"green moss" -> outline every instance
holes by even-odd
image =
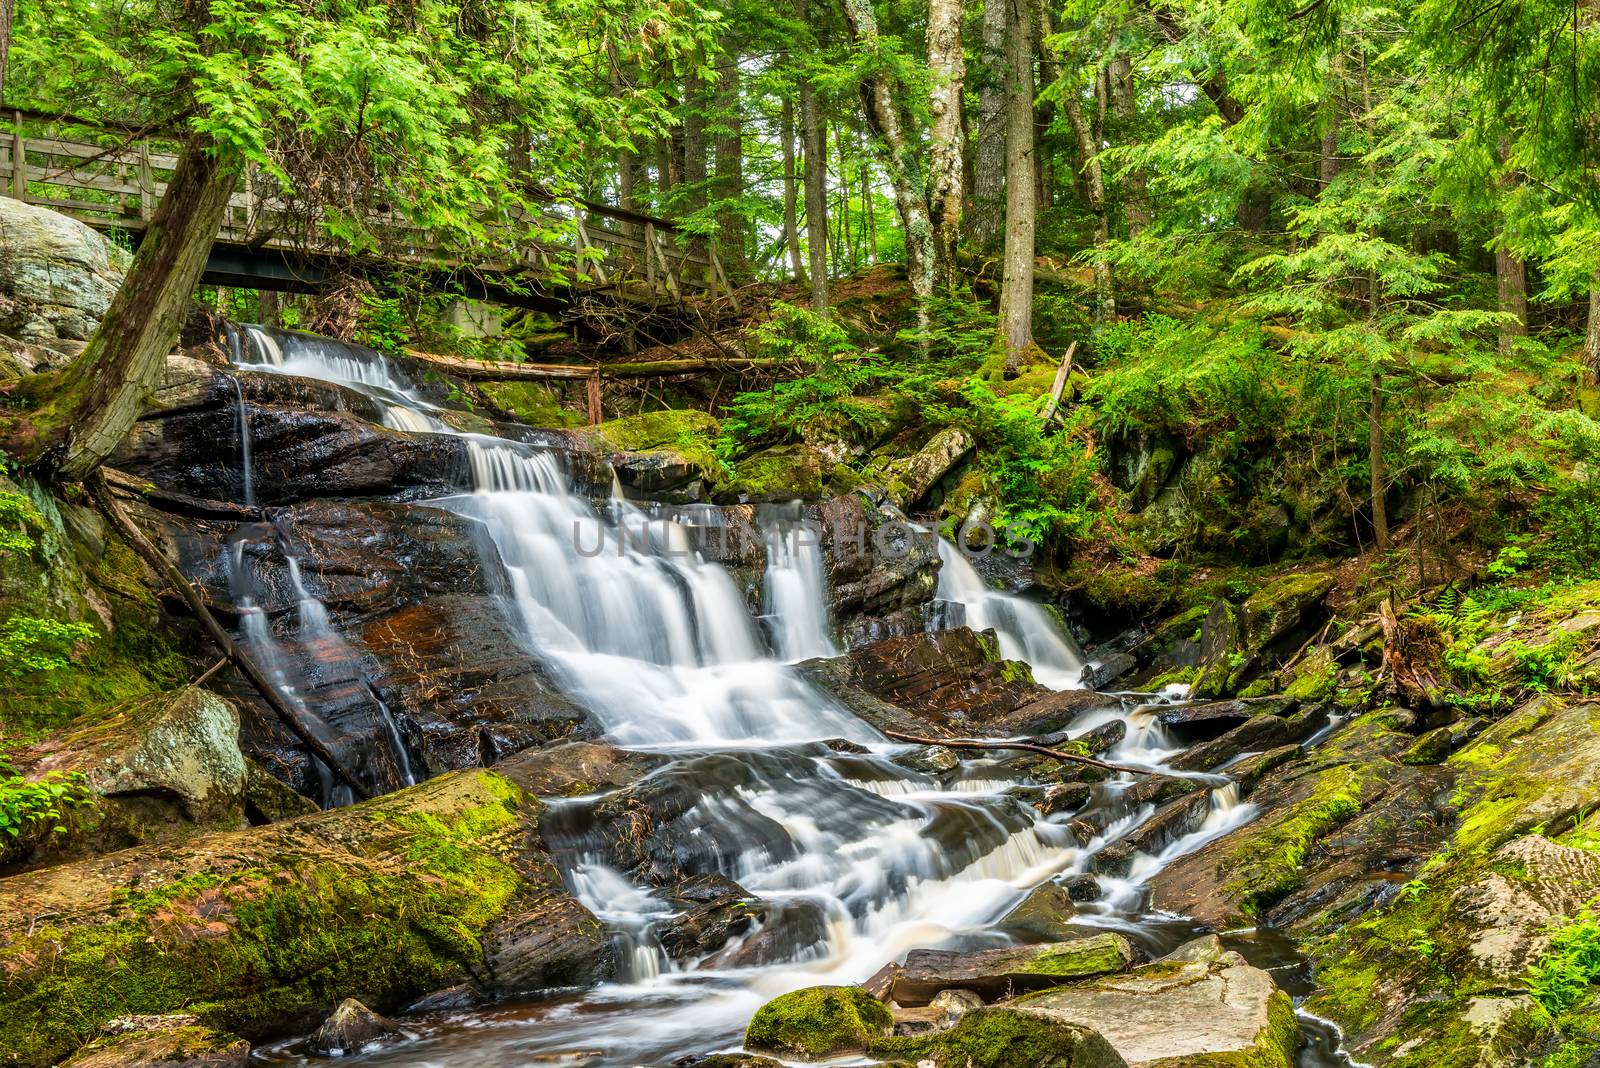
[[[534,382],[485,382],[478,386],[479,391],[493,404],[518,420],[531,426],[545,428],[562,428],[580,426],[584,421],[584,415],[562,407],[558,394],[548,387]]]
[[[937,1068],[1115,1068],[1124,1062],[1099,1033],[1029,1013],[998,1007],[971,1010],[949,1031],[926,1038],[899,1038],[878,1041],[869,1051],[878,1058],[898,1057],[920,1064],[930,1063]]]
[[[817,1059],[866,1050],[870,1044],[886,1035],[892,1025],[892,1017],[885,1006],[859,987],[819,986],[793,991],[767,1002],[752,1017],[745,1036],[745,1046],[752,1050],[805,1059]]]
[[[148,890],[133,888],[115,895],[100,924],[41,925],[0,952],[0,1058],[18,1064],[47,1064],[74,1050],[108,1019],[129,1014],[192,1013],[209,1026],[253,1036],[300,1024],[353,991],[372,992],[388,1003],[453,984],[482,971],[484,930],[528,885],[505,852],[520,830],[518,807],[535,804],[497,774],[477,772],[417,788],[460,802],[435,812],[395,805],[393,794],[340,814],[359,824],[338,826],[339,840],[394,842],[400,850],[394,860],[369,859],[335,848],[308,854],[304,840],[261,839],[246,865],[218,873],[200,872]]]
[[[1243,914],[1254,917],[1298,888],[1303,878],[1302,865],[1316,842],[1359,813],[1362,803],[1363,774],[1352,764],[1339,764],[1321,773],[1311,794],[1285,812],[1272,817],[1250,833],[1247,838],[1224,862],[1222,867],[1235,873],[1225,889],[1239,900]]]
[[[824,466],[820,455],[805,445],[790,445],[770,448],[739,460],[734,467],[733,477],[719,488],[760,498],[818,496],[823,494]]]

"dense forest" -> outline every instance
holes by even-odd
[[[1600,11],[1591,0],[777,0],[0,0],[0,546],[0,1064],[87,1068],[363,1062],[747,1068],[808,1061],[1002,1068],[1596,1065],[1600,1051],[1600,482]]]

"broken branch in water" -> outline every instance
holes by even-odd
[[[1112,772],[1139,775],[1157,775],[1162,773],[1148,769],[1116,764],[1033,743],[992,739],[942,738],[923,737],[890,730],[882,730],[888,738],[915,744],[939,746],[954,749],[985,750],[1015,750],[1035,753],[1065,762],[1076,763]]]

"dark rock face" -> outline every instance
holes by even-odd
[[[558,694],[510,628],[486,573],[472,522],[442,509],[397,503],[313,501],[263,512],[263,522],[242,528],[236,523],[162,515],[181,565],[224,619],[241,617],[227,544],[247,535],[241,559],[256,601],[292,664],[306,665],[297,691],[330,729],[335,752],[377,789],[401,785],[401,755],[373,742],[384,735],[384,709],[396,723],[414,775],[490,763],[533,745],[594,733],[588,715]],[[240,684],[233,695],[255,710],[244,731],[247,751],[274,755],[277,767],[293,744],[278,731],[260,698]],[[304,587],[323,603],[337,637],[306,633],[289,569],[289,557],[296,559]],[[302,760],[290,760],[302,769],[293,784],[304,791],[312,787]]]
[[[382,1039],[402,1035],[402,1030],[398,1024],[374,1012],[355,998],[346,998],[309,1038],[308,1047],[312,1053],[324,1056],[342,1056],[359,1052],[366,1046]]]
[[[997,737],[1038,734],[1063,728],[1087,708],[1103,705],[1106,699],[1089,691],[1052,691],[1035,683],[1026,665],[1001,659],[992,633],[980,635],[965,627],[882,639],[853,649],[842,657],[804,662],[799,668],[815,684],[836,696],[852,711],[876,727],[911,734],[942,736],[980,735]]]
[[[922,629],[937,583],[939,561],[935,536],[913,530],[897,512],[874,503],[858,493],[823,502],[817,512],[835,626],[849,646],[885,637],[909,635]]]

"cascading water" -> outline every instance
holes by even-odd
[[[565,692],[591,709],[614,744],[663,752],[672,758],[650,781],[686,798],[674,825],[674,860],[686,873],[726,875],[766,903],[766,926],[697,960],[669,960],[656,934],[674,907],[612,867],[594,835],[593,797],[549,803],[540,830],[576,894],[613,931],[623,969],[617,983],[568,999],[490,1011],[466,1026],[448,1017],[423,1025],[421,1040],[368,1055],[374,1064],[500,1065],[510,1056],[549,1060],[568,1050],[592,1068],[665,1065],[686,1054],[734,1049],[753,1010],[774,994],[806,985],[858,981],[915,947],[998,945],[992,925],[1042,880],[1089,871],[1095,854],[1130,833],[1152,810],[1127,811],[1122,778],[1098,785],[1081,815],[1105,812],[1098,837],[1078,843],[1064,816],[1046,817],[1008,791],[1015,783],[994,760],[942,778],[906,769],[892,759],[902,752],[800,677],[786,662],[833,651],[819,553],[793,538],[800,512],[776,508],[760,516],[769,554],[761,594],[766,633],[727,571],[698,553],[690,535],[696,513],[645,512],[617,494],[597,503],[576,491],[554,453],[496,438],[461,434],[471,463],[473,491],[433,502],[481,523],[512,619]],[[962,606],[969,625],[996,629],[1005,655],[1029,661],[1047,685],[1076,687],[1084,659],[1040,606],[990,590],[953,547],[944,545],[939,597]],[[452,433],[386,360],[350,346],[331,348],[251,334],[255,368],[333,380],[379,400],[390,427]],[[1213,791],[1202,825],[1154,854],[1138,854],[1123,879],[1101,878],[1106,897],[1085,923],[1124,928],[1150,944],[1173,944],[1179,921],[1145,915],[1143,884],[1164,864],[1247,821],[1254,811],[1226,786]],[[1119,718],[1129,727],[1113,758],[1160,769],[1176,750],[1147,704],[1108,698],[1103,709],[1080,719],[1074,733]],[[328,623],[301,600],[302,627]],[[863,752],[839,752],[827,739],[853,740]]]
[[[1056,689],[1079,689],[1086,660],[1073,641],[1041,605],[991,588],[959,549],[949,541],[941,538],[938,545],[941,562],[936,598],[946,604],[961,606],[960,618],[947,617],[947,624],[963,623],[975,630],[993,629],[998,634],[1002,656],[1032,664],[1036,681]]]

